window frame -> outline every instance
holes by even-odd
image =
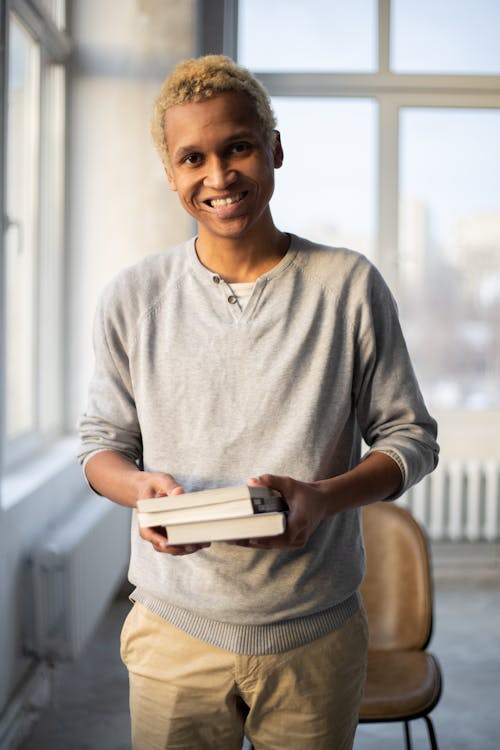
[[[37,259],[43,249],[45,228],[42,215],[44,203],[44,183],[50,171],[46,151],[48,113],[47,109],[48,75],[55,66],[67,71],[71,49],[69,37],[64,29],[57,27],[48,10],[39,0],[6,0],[1,6],[0,27],[0,49],[2,74],[0,84],[0,245],[1,252],[0,275],[0,362],[6,363],[6,331],[7,321],[5,303],[6,238],[10,222],[7,213],[8,103],[10,17],[12,13],[28,31],[39,46],[40,61],[39,72],[39,101],[40,134],[37,158],[38,174]],[[35,428],[25,434],[8,439],[6,432],[6,364],[0,368],[0,468],[0,474],[4,476],[22,462],[38,454],[49,447],[63,432],[64,419],[62,394],[56,429],[45,430],[40,422],[43,395],[41,385],[47,365],[44,361],[40,343],[44,335],[43,323],[46,319],[46,306],[41,296],[42,274],[46,272],[41,263],[37,263],[35,274],[36,298],[35,363],[34,383],[35,393]],[[61,214],[59,227],[61,242],[56,262],[58,266],[59,278],[63,279],[64,251],[64,214]],[[62,370],[63,354],[62,350],[64,338],[61,330],[55,330],[60,350],[58,380],[64,383]],[[67,76],[65,73],[64,92],[65,100],[62,116],[66,122],[67,103]],[[63,138],[61,153],[63,166],[66,153],[66,142]],[[61,284],[56,293],[62,297],[64,291]]]
[[[375,257],[392,288],[397,290],[398,284],[397,264],[398,251],[399,155],[399,112],[405,107],[440,108],[500,108],[500,75],[420,74],[392,72],[390,68],[391,0],[378,0],[378,71],[365,73],[303,72],[257,72],[256,76],[265,86],[271,96],[375,99],[378,104],[378,229],[375,241]],[[203,45],[199,53],[218,52],[237,58],[238,32],[238,0],[209,0],[201,3],[205,8],[205,18],[216,6],[223,21],[218,35],[198,35]]]
[[[374,241],[374,259],[397,297],[399,290],[398,268],[400,137],[399,126],[401,110],[405,108],[454,109],[500,109],[500,75],[488,75],[449,73],[400,73],[392,71],[390,65],[391,43],[391,0],[377,0],[377,48],[378,68],[375,72],[360,73],[259,71],[254,74],[265,86],[271,96],[375,99],[378,104],[378,125],[376,230]],[[198,54],[221,53],[238,59],[238,0],[198,0]],[[486,413],[495,434],[500,435],[500,411],[475,411],[463,410],[435,411],[445,435],[459,416],[463,427],[462,437],[466,437],[484,423]],[[454,448],[459,449],[454,439]],[[207,19],[213,20],[207,26]]]

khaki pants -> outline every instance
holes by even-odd
[[[364,683],[367,645],[367,627],[364,612],[360,611],[340,629],[303,646],[284,653],[258,656],[238,655],[207,644],[182,632],[136,602],[122,627],[121,656],[129,671],[132,742],[134,750],[241,750],[244,733],[252,742],[256,750],[347,750],[352,748]]]

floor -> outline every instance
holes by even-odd
[[[435,563],[435,630],[430,649],[439,657],[444,675],[444,690],[442,698],[432,715],[438,739],[440,750],[498,750],[500,746],[500,567],[498,547],[477,549],[466,545],[457,552],[445,547],[437,550]],[[52,708],[44,714],[20,750],[130,750],[127,698],[127,676],[118,654],[118,632],[129,606],[128,600],[122,595],[113,602],[92,642],[77,663],[66,667],[57,674],[55,699]],[[358,728],[354,750],[404,750],[403,733],[400,724],[390,725],[365,725]],[[414,750],[429,748],[423,721],[413,723]]]

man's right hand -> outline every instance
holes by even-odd
[[[184,490],[171,475],[159,472],[139,472],[136,480],[138,488],[137,500],[143,499],[178,495],[184,493]],[[150,542],[155,551],[167,553],[176,556],[180,556],[192,553],[211,545],[208,543],[204,543],[184,545],[169,545],[166,530],[162,527],[139,527],[139,534],[146,541]]]
[[[115,451],[101,451],[90,458],[86,465],[85,470],[88,481],[95,491],[115,502],[125,506],[135,508],[138,500],[150,498],[182,494],[184,490],[171,475],[161,472],[148,472],[139,470],[136,464],[125,456]],[[168,545],[167,535],[162,527],[155,528],[139,528],[140,537],[152,544],[153,548],[158,552],[165,552],[175,556],[190,554],[210,545],[208,543],[177,546]]]

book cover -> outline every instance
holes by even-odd
[[[168,542],[173,545],[182,544],[187,544],[216,541],[229,541],[252,538],[275,536],[283,533],[286,526],[286,515],[281,512],[270,512],[235,518],[229,518],[177,524],[167,527]]]

